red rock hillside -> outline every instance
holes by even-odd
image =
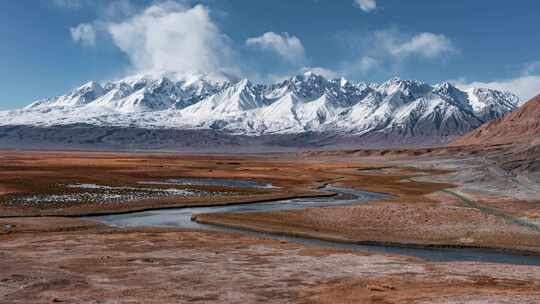
[[[494,120],[469,133],[452,143],[452,145],[486,145],[497,144],[535,142],[540,141],[540,94],[529,101],[516,111],[500,119]]]

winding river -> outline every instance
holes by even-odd
[[[279,200],[262,203],[207,207],[192,207],[156,210],[122,214],[86,217],[86,219],[94,220],[117,228],[136,227],[172,227],[227,232],[238,232],[243,234],[264,237],[301,244],[343,249],[396,254],[417,257],[432,261],[472,261],[529,265],[540,265],[540,256],[521,255],[491,250],[464,248],[421,248],[399,247],[376,245],[363,245],[351,243],[342,243],[323,241],[314,239],[251,231],[240,229],[203,224],[192,221],[192,215],[201,213],[258,212],[266,212],[343,205],[360,204],[389,197],[385,195],[352,189],[331,187],[326,186],[324,190],[338,193],[332,197]],[[235,186],[238,182],[232,182]]]

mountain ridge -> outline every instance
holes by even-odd
[[[0,112],[0,126],[27,125],[40,127],[63,126],[82,123],[102,127],[125,127],[197,130],[215,130],[234,135],[256,136],[278,134],[324,133],[347,137],[367,136],[371,138],[397,137],[413,138],[416,143],[421,138],[456,138],[491,120],[499,118],[517,109],[520,104],[519,98],[511,93],[479,88],[463,90],[447,82],[433,86],[421,81],[393,78],[381,84],[349,81],[343,78],[329,79],[312,72],[306,72],[272,84],[255,84],[247,79],[239,79],[224,75],[205,75],[164,73],[134,75],[117,81],[105,83],[89,82],[67,94],[37,101],[22,109]]]

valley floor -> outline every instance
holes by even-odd
[[[1,152],[0,160],[0,223],[3,227],[0,237],[0,302],[11,303],[240,303],[540,303],[540,279],[538,266],[463,262],[431,262],[403,256],[322,248],[232,233],[158,228],[118,229],[74,217],[83,214],[130,212],[166,207],[246,203],[289,197],[331,195],[319,189],[327,184],[389,194],[394,198],[357,205],[262,213],[204,214],[196,216],[196,221],[345,242],[358,242],[422,246],[480,247],[540,254],[540,201],[534,190],[518,189],[504,197],[504,181],[475,179],[476,173],[486,169],[474,151],[453,152],[431,150],[419,151],[310,153],[273,155],[196,155],[96,153],[82,152]],[[271,183],[275,188],[250,189],[215,186],[190,186],[185,189],[202,194],[195,197],[180,196],[139,199],[124,203],[66,201],[54,204],[36,203],[28,198],[76,194],[86,198],[103,190],[65,188],[70,184],[90,184],[131,189],[143,181],[169,179],[181,177],[202,177],[248,179]],[[486,191],[470,191],[478,185],[491,185]],[[476,165],[460,172],[456,168],[461,161],[466,166]]]
[[[2,303],[471,303],[537,303],[540,299],[540,274],[538,267],[468,262],[436,263],[397,256],[332,250],[239,235],[160,229],[115,230],[99,227],[86,227],[80,230],[65,232],[46,232],[35,230],[31,233],[17,233],[2,237],[0,268],[0,298]],[[63,225],[58,219],[41,219],[45,222],[52,221],[51,225]]]

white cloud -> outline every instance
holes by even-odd
[[[373,11],[377,8],[377,4],[375,0],[354,0],[354,5],[359,8],[365,12],[369,12]]]
[[[456,81],[452,81],[456,85],[461,88],[467,89],[472,87],[489,88],[498,90],[503,91],[509,91],[519,96],[522,101],[526,101],[535,96],[540,94],[540,76],[536,75],[525,76],[516,78],[490,82],[476,82],[468,83],[462,80]]]
[[[84,23],[83,24],[79,24],[78,26],[70,28],[70,31],[72,39],[76,42],[80,43],[84,46],[93,46],[95,45],[96,37],[96,31],[93,25]]]
[[[274,51],[286,60],[292,63],[300,64],[305,61],[305,51],[303,46],[300,40],[295,36],[290,36],[287,32],[280,35],[273,32],[266,32],[262,36],[249,38],[246,41],[246,45],[256,47],[263,49]]]
[[[364,75],[371,71],[375,70],[381,66],[380,60],[369,56],[364,56],[355,61],[344,64],[343,70],[344,74],[348,75],[352,74],[356,74],[358,73]]]
[[[429,59],[433,59],[454,53],[456,49],[453,45],[452,41],[443,34],[437,34],[426,32],[417,34],[406,40],[400,39],[396,33],[391,31],[381,31],[376,33],[376,39],[386,52],[387,52],[396,58],[401,59],[415,55]]]
[[[413,58],[420,58],[432,61],[440,60],[443,62],[451,56],[459,52],[450,39],[443,34],[429,33],[428,32],[412,34],[406,34],[394,29],[387,29],[371,32],[341,33],[338,39],[346,47],[350,49],[354,52],[355,56],[340,63],[340,70],[349,77],[357,77],[375,73],[379,76],[389,76],[397,74],[403,69],[406,59]]]
[[[196,72],[207,73],[227,71],[231,72],[232,51],[228,37],[224,35],[210,17],[209,10],[206,6],[198,5],[191,7],[186,7],[175,2],[157,2],[139,13],[121,22],[106,24],[106,28],[111,35],[114,42],[129,58],[136,68],[141,71],[164,70],[178,72]]]

